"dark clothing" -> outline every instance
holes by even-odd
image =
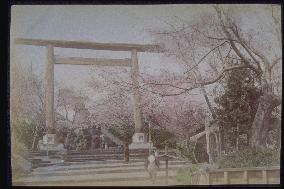
[[[94,138],[93,136],[91,148],[93,149],[97,149],[100,148],[100,138],[97,136],[95,136]]]

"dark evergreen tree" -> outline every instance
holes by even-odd
[[[257,78],[251,70],[247,69],[242,69],[240,70],[235,70],[227,74],[224,81],[224,93],[220,96],[214,99],[217,104],[217,106],[215,110],[220,124],[222,146],[222,150],[229,151],[233,151],[238,150],[240,147],[249,145],[250,132],[251,126],[253,122],[257,109],[258,104],[258,100],[261,92],[258,87],[258,82]]]

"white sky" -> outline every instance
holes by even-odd
[[[201,12],[213,11],[209,5],[131,5],[124,6],[122,5],[111,6],[95,5],[42,5],[44,6],[34,5],[30,6],[24,5],[13,5],[11,15],[11,61],[17,61],[22,64],[33,64],[33,68],[42,76],[44,76],[46,61],[46,50],[44,47],[26,46],[20,45],[16,46],[12,43],[14,38],[18,37],[40,39],[65,40],[73,40],[116,43],[137,43],[141,44],[152,43],[153,39],[146,30],[167,27],[166,22],[174,23],[174,16],[180,17],[190,22],[198,17]],[[55,65],[55,82],[61,82],[68,86],[73,86],[77,89],[83,90],[87,90],[87,81],[90,80],[90,74],[96,74],[87,66]],[[161,54],[139,53],[139,62],[141,72],[145,72],[155,74],[159,73],[160,68],[169,68],[172,72],[183,70],[175,64],[171,64],[171,61],[163,58]],[[126,58],[130,57],[130,53],[120,52],[67,49],[55,48],[55,55],[68,56],[101,57],[116,58]],[[257,4],[252,6],[256,8]],[[92,90],[90,94],[94,94]]]
[[[22,45],[14,46],[12,42],[14,38],[18,37],[40,39],[67,40],[75,40],[114,43],[137,43],[141,44],[152,43],[152,38],[146,30],[156,28],[165,27],[167,22],[172,19],[175,15],[186,18],[190,20],[202,9],[190,6],[181,5],[163,6],[103,6],[99,5],[77,6],[53,6],[29,6],[17,5],[12,7],[11,18],[11,61],[18,61],[22,64],[33,64],[33,68],[42,76],[44,76],[46,61],[46,52],[45,47],[31,46],[24,46]],[[55,65],[55,82],[60,82],[68,86],[73,86],[77,89],[83,90],[87,90],[87,81],[90,80],[91,69],[87,66]],[[181,68],[168,64],[169,60],[161,58],[162,54],[144,53],[139,53],[140,71],[154,74],[159,73],[160,68],[165,68],[167,67],[173,71],[180,71]],[[102,51],[87,50],[67,49],[55,48],[55,55],[68,56],[101,57],[116,58],[126,58],[130,57],[130,53],[126,52]]]

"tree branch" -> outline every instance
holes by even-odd
[[[233,40],[233,38],[229,31],[226,28],[223,20],[221,15],[221,11],[218,7],[214,8],[216,9],[218,17],[220,21],[221,26],[223,31],[227,37],[227,38],[231,39],[229,41],[231,46],[236,54],[242,59],[243,63],[249,65],[250,61],[243,55],[237,47]],[[232,25],[234,26],[230,27],[232,31],[236,33],[237,34],[238,34],[236,29],[236,25]],[[262,70],[258,70],[254,67],[250,65],[251,66],[249,67],[257,73],[258,73]],[[265,59],[264,61],[265,61],[264,63],[268,62],[266,61],[265,57],[262,59]]]
[[[276,59],[275,59],[271,64],[269,68],[271,71],[272,69],[279,61],[280,59],[281,61],[281,57]]]
[[[211,80],[203,82],[197,83],[194,84],[196,85],[189,88],[185,88],[177,86],[171,84],[163,83],[165,84],[157,83],[157,85],[161,85],[170,86],[179,89],[183,90],[181,91],[176,93],[168,94],[164,94],[157,92],[153,91],[149,91],[155,94],[159,95],[163,97],[168,96],[175,96],[180,95],[187,92],[200,87],[212,84],[216,82],[222,78],[223,74],[229,71],[237,69],[250,68],[251,70],[251,65],[248,65],[244,64],[242,65],[238,65],[229,67],[224,69],[220,72],[218,76]],[[151,83],[152,85],[156,85],[156,83]]]
[[[259,70],[260,73],[262,71],[260,65],[259,61],[257,60],[256,59],[251,52],[251,48],[247,44],[240,36],[236,29],[232,28],[232,30],[236,37],[238,38],[239,42],[245,50],[247,52],[257,65]],[[237,27],[236,25],[235,27]]]
[[[195,65],[185,72],[186,73],[190,72],[192,70],[202,62],[210,53],[216,49],[217,49],[221,46],[228,42],[229,41],[225,41],[220,44],[216,46],[204,55]]]

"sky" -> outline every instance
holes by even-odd
[[[12,42],[16,37],[39,39],[89,41],[111,43],[128,43],[149,44],[153,44],[153,39],[147,30],[152,29],[167,27],[166,22],[172,21],[174,16],[180,16],[189,20],[194,18],[200,10],[204,10],[204,6],[198,10],[196,7],[180,5],[164,6],[117,6],[87,5],[71,6],[47,5],[41,6],[13,5],[11,15],[11,61],[17,61],[22,64],[32,64],[33,68],[40,76],[44,76],[46,61],[46,47],[15,45]],[[88,90],[88,81],[94,77],[95,69],[101,69],[97,66],[92,70],[89,66],[55,65],[55,82],[74,87],[75,89],[84,91]],[[171,64],[171,60],[163,58],[161,54],[155,53],[138,53],[140,71],[158,75],[160,68],[169,69],[174,72],[180,72],[183,68]],[[99,51],[55,48],[55,54],[66,57],[70,56],[116,58],[130,58],[130,52]]]
[[[182,18],[190,22],[196,20],[200,15],[200,13],[214,11],[210,5],[117,5],[107,6],[105,5],[13,5],[11,15],[11,63],[16,61],[21,64],[32,64],[33,68],[40,76],[44,77],[46,62],[46,51],[45,47],[17,45],[13,45],[13,40],[18,37],[26,38],[58,40],[89,41],[107,43],[127,43],[152,44],[154,40],[148,31],[161,28],[168,28],[168,23],[175,23],[175,16]],[[88,82],[92,78],[96,78],[96,69],[100,71],[100,67],[90,68],[89,66],[59,65],[55,65],[55,82],[73,87],[77,90],[82,90],[89,94],[91,98],[99,95],[88,88]],[[138,58],[141,73],[155,74],[159,74],[161,68],[170,70],[173,72],[181,72],[183,68],[174,63],[172,59],[165,58],[162,54],[156,53],[139,53]],[[55,48],[55,55],[67,57],[82,56],[80,57],[129,58],[131,53],[125,52],[83,50]],[[258,6],[254,4],[254,9]]]

